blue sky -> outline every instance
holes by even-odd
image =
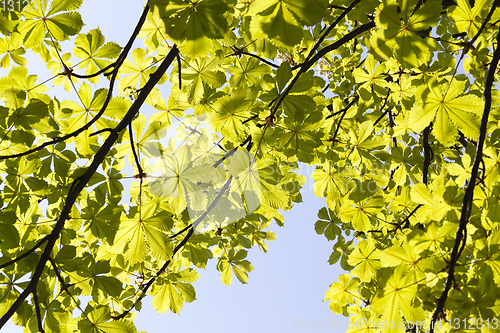
[[[249,282],[244,286],[234,278],[232,285],[226,286],[221,282],[219,273],[216,269],[216,260],[209,261],[207,269],[200,271],[201,275],[199,279],[194,285],[198,299],[192,303],[185,303],[179,316],[170,312],[159,315],[153,308],[150,295],[143,302],[143,309],[135,321],[138,331],[145,331],[150,333],[174,331],[195,332],[236,332],[240,333],[269,332],[297,332],[306,331],[323,326],[324,330],[334,332],[344,332],[346,329],[340,329],[331,324],[334,320],[346,323],[349,319],[335,315],[328,309],[328,302],[322,302],[325,292],[331,283],[336,282],[339,275],[344,273],[338,265],[330,266],[327,261],[332,251],[333,242],[328,242],[324,236],[316,234],[314,227],[319,209],[325,206],[324,199],[315,197],[312,191],[312,179],[308,180],[302,191],[303,203],[297,204],[290,212],[283,212],[285,219],[285,227],[279,227],[274,223],[270,229],[276,233],[277,239],[269,244],[268,253],[263,253],[256,247],[250,250],[247,259],[252,262],[254,269],[249,275]],[[113,41],[124,47],[142,11],[143,1],[121,0],[107,0],[103,1],[85,0],[80,11],[86,24],[82,33],[99,27],[108,41]],[[41,62],[28,62],[29,74],[39,74],[38,81],[42,82],[49,74]],[[9,332],[22,332],[22,329],[10,323],[2,331]],[[65,91],[61,89],[59,100],[70,99]],[[313,169],[304,167],[304,174],[310,174]],[[139,40],[134,47],[142,47]],[[1,70],[1,76],[7,75],[6,71]],[[71,51],[65,48],[64,53]],[[163,91],[163,98],[167,97]]]

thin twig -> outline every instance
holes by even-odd
[[[138,174],[141,178],[142,179],[143,172],[138,155],[138,154],[135,149],[135,146],[133,137],[132,120],[128,125],[128,127],[130,139],[131,148],[133,153],[134,159],[136,163],[138,171]],[[139,150],[139,147],[137,147],[137,150]]]
[[[338,122],[332,139],[332,145],[334,145],[336,141],[337,136],[340,129],[340,126],[347,112],[352,105],[359,99],[359,95],[358,95],[345,107],[343,112]]]
[[[36,288],[35,288],[32,293],[33,295],[33,300],[35,307],[36,314],[38,327],[38,331],[42,333],[44,333],[43,323],[41,314],[39,302]]]
[[[202,222],[219,201],[224,193],[228,190],[230,185],[232,181],[232,176],[230,176],[210,205],[199,218],[189,226],[183,230],[189,229],[189,231],[180,243],[174,248],[173,252],[172,257],[175,256],[180,249],[183,248],[193,234],[198,225]],[[134,303],[134,304],[130,309],[126,310],[118,316],[112,316],[116,320],[121,319],[128,315],[138,302],[142,300],[147,294],[147,292],[152,285],[156,280],[167,268],[171,262],[171,259],[165,262],[165,263],[148,282],[149,283],[145,284],[141,290],[141,294]]]
[[[45,242],[49,239],[49,235],[48,235],[43,238],[29,250],[23,254],[16,258],[5,263],[0,265],[0,269],[2,269],[19,261],[26,257],[30,254],[32,253],[38,248]]]
[[[129,52],[146,19],[150,7],[146,5],[133,33],[127,44],[118,58],[110,80],[108,91],[104,102],[99,112],[86,124],[77,130],[64,136],[55,138],[27,151],[17,154],[0,156],[0,160],[3,160],[13,158],[22,157],[41,150],[48,146],[56,144],[65,141],[70,138],[75,137],[89,128],[103,115],[111,99],[115,81],[116,81],[119,69],[123,63]]]
[[[256,58],[262,62],[270,66],[275,68],[279,68],[279,66],[257,55],[244,51],[242,51],[241,54],[243,54]]]
[[[390,87],[387,92],[386,96],[384,100],[384,103],[380,109],[381,110],[383,110],[387,104],[390,92]],[[374,126],[392,109],[390,108],[389,108],[375,121]]]
[[[108,70],[117,66],[117,61],[116,61],[114,62],[100,70],[92,74],[85,75],[81,75],[73,72],[72,71],[70,75],[80,79],[87,79],[95,77],[101,75],[99,74],[104,74],[104,75],[108,74],[108,75],[112,73],[104,73]]]

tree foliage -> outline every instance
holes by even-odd
[[[346,272],[325,293],[332,311],[349,317],[353,325],[348,332],[405,332],[400,323],[424,323],[412,332],[464,330],[454,319],[470,318],[481,332],[496,332],[500,310],[500,114],[498,90],[494,89],[498,76],[500,12],[499,1],[433,0],[251,0],[148,0],[127,45],[107,41],[98,27],[82,34],[81,0],[34,0],[7,4],[0,13],[0,65],[10,72],[0,80],[0,252],[0,328],[10,319],[32,332],[135,332],[133,317],[148,294],[157,312],[178,311],[197,298],[193,284],[210,259],[215,260],[223,283],[247,282],[253,266],[246,258],[248,249],[256,245],[264,252],[276,235],[266,229],[274,222],[283,226],[281,212],[301,201],[300,189],[306,178],[296,172],[301,162],[313,166],[314,194],[325,199],[326,207],[319,211],[315,230],[334,243],[329,263],[338,263]],[[79,96],[74,101],[51,95],[48,83],[27,71],[25,52],[35,52],[53,74],[52,82]],[[369,326],[367,322],[395,322],[396,328]],[[163,85],[170,79],[170,92]]]

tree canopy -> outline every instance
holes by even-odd
[[[180,312],[184,303],[197,299],[193,284],[209,260],[215,260],[223,283],[248,282],[253,266],[246,258],[248,250],[256,246],[265,253],[275,234],[267,229],[273,223],[286,224],[280,212],[301,201],[300,190],[307,178],[297,172],[301,162],[314,167],[314,194],[326,200],[316,223],[303,223],[334,243],[329,264],[339,263],[346,272],[324,290],[332,312],[347,316],[353,325],[347,332],[406,332],[407,324],[420,323],[409,332],[463,331],[467,328],[496,333],[500,324],[500,95],[495,87],[498,77],[500,13],[498,0],[335,0],[148,0],[126,46],[107,40],[97,27],[82,33],[84,20],[78,11],[83,0],[0,1],[0,66],[9,72],[0,82],[0,328],[10,319],[30,332],[136,332],[133,319],[145,299],[159,312]],[[31,72],[25,56],[28,51],[39,57],[54,76],[46,82]],[[77,98],[51,94],[53,84],[74,93]]]

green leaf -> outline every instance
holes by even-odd
[[[440,82],[431,79],[428,84],[428,88],[422,92],[422,99],[426,103],[418,105],[410,112],[409,121],[410,128],[415,131],[421,131],[426,127],[435,119],[435,123],[432,131],[438,140],[445,146],[450,146],[455,142],[458,135],[458,130],[461,130],[466,137],[472,140],[476,140],[479,134],[479,118],[477,114],[482,108],[483,102],[476,96],[472,94],[463,95],[465,82],[454,80],[450,83],[447,80]]]
[[[329,300],[342,306],[354,302],[354,296],[357,296],[357,291],[356,293],[357,285],[360,282],[358,278],[353,278],[348,274],[343,274],[339,276],[339,282],[336,282],[330,285],[329,290],[325,294],[325,300]]]
[[[373,242],[367,241],[362,241],[349,257],[348,262],[351,265],[357,268],[352,272],[361,279],[360,280],[364,282],[368,282],[372,280],[375,276],[375,272],[381,267],[380,263],[380,259],[381,255],[380,251],[375,248]]]
[[[283,62],[280,66],[277,72],[277,84],[278,92],[282,92],[286,86],[288,82],[292,76],[292,71],[289,63],[287,62]]]

